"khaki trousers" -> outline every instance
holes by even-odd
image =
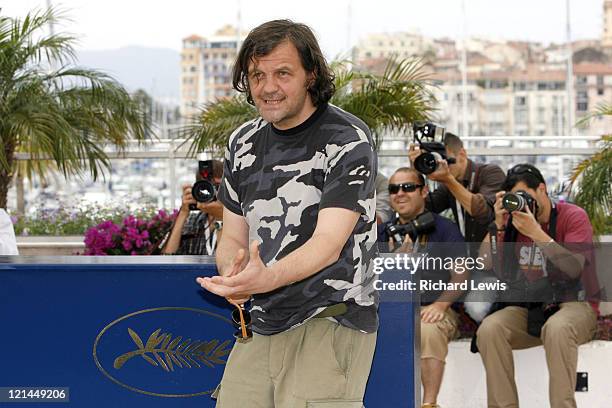
[[[527,309],[514,306],[507,307],[485,318],[477,331],[477,343],[486,372],[488,408],[515,408],[519,406],[517,389],[514,379],[514,366],[512,350],[529,348],[543,344],[549,373],[549,397],[551,408],[576,408],[575,396],[578,346],[589,341],[593,337],[596,327],[596,314],[587,302],[569,302],[561,304],[560,310],[550,317],[544,325],[540,339],[527,334]]]
[[[363,333],[343,326],[324,318],[315,318],[294,329],[274,335],[266,336],[255,334],[249,343],[236,342],[230,354],[220,386],[216,408],[362,408],[365,389],[371,366],[376,340],[376,333]]]
[[[420,359],[431,358],[444,362],[448,353],[448,343],[458,336],[459,332],[458,328],[459,318],[456,312],[449,307],[446,312],[443,320],[435,323],[425,323],[421,321],[420,326],[421,333],[420,335],[421,339],[420,344],[421,344]]]

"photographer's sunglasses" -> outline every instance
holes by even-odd
[[[518,164],[511,168],[508,172],[508,176],[514,175],[518,175],[528,173],[533,175],[538,178],[539,182],[546,183],[540,171],[535,167],[528,164]]]
[[[234,324],[238,329],[234,334],[234,336],[238,341],[243,343],[247,342],[251,340],[253,335],[251,328],[251,318],[250,313],[243,308],[243,306],[235,303],[231,303],[237,308],[232,311],[232,320]]]
[[[393,184],[389,184],[388,189],[389,193],[392,194],[397,194],[401,188],[403,192],[414,192],[417,188],[421,188],[425,186],[422,184],[417,184],[409,182],[410,183]]]

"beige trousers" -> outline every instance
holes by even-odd
[[[549,373],[549,397],[551,408],[576,408],[575,395],[578,351],[578,346],[589,341],[593,337],[596,327],[596,314],[587,302],[569,302],[561,304],[560,310],[550,317],[544,325],[540,339],[527,334],[527,309],[514,306],[507,307],[485,318],[477,331],[477,343],[486,372],[488,408],[519,408],[517,389],[514,379],[514,366],[512,350],[529,348],[543,344]]]
[[[420,344],[421,344],[420,359],[431,358],[444,362],[448,353],[448,343],[459,335],[458,328],[459,318],[456,312],[449,307],[446,312],[443,320],[435,323],[425,323],[421,321],[420,326],[421,333],[420,335],[421,339]]]
[[[251,342],[245,343],[236,342],[229,356],[218,394],[217,408],[362,408],[365,389],[371,366],[376,340],[376,333],[367,334],[343,326],[324,318],[314,318],[299,327],[276,335],[266,336],[255,334]]]

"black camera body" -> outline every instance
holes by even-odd
[[[413,123],[413,140],[424,152],[417,157],[414,162],[415,169],[421,173],[427,175],[433,173],[438,167],[437,160],[446,160],[450,165],[457,161],[453,158],[446,157],[446,149],[443,143],[444,140],[445,128],[430,122],[417,121]]]
[[[427,211],[418,216],[413,220],[405,224],[396,224],[387,226],[386,231],[389,236],[393,238],[396,243],[401,244],[408,233],[413,242],[416,241],[419,236],[434,231],[435,227],[435,220],[433,214]]]
[[[212,202],[216,200],[216,188],[214,183],[213,168],[213,160],[198,160],[198,173],[201,178],[192,185],[192,195],[197,202],[204,203]],[[190,204],[189,209],[193,211],[197,209],[196,204]]]
[[[519,211],[526,212],[527,207],[535,215],[537,211],[538,207],[537,202],[530,194],[523,190],[519,190],[515,192],[509,192],[505,194],[502,198],[502,207],[511,213],[515,211]]]

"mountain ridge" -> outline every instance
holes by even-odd
[[[172,49],[137,46],[127,46],[116,49],[100,50],[76,50],[77,65],[105,72],[123,84],[131,92],[141,88],[156,98],[171,100],[178,104],[179,100],[180,62],[180,52]]]

